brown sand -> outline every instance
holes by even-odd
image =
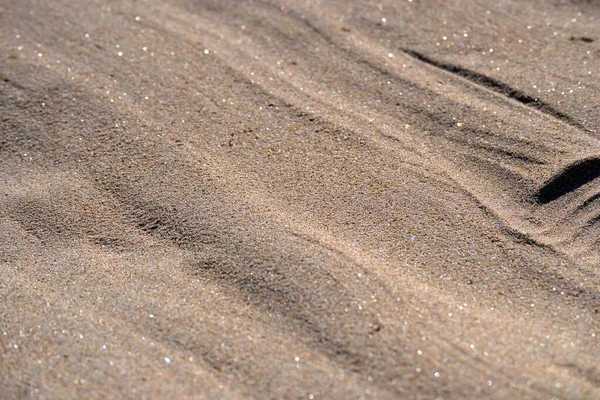
[[[600,3],[594,0],[482,1],[324,1],[4,0],[0,10],[0,398],[280,398],[285,399],[600,398]]]

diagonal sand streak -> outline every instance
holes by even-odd
[[[248,41],[245,33],[212,23],[210,18],[194,18],[188,13],[171,12],[185,24],[172,24],[172,29],[191,25],[214,38],[214,47],[228,49],[216,55],[224,58],[226,63],[286,101],[317,115],[330,115],[318,107],[331,107],[344,117],[330,122],[349,128],[376,129],[379,133],[378,137],[369,136],[370,141],[388,137],[412,154],[403,153],[401,157],[412,158],[417,165],[437,168],[437,174],[452,178],[517,234],[573,255],[567,239],[573,237],[581,227],[562,224],[555,228],[554,213],[529,205],[536,190],[570,164],[595,156],[599,144],[597,139],[561,121],[518,103],[486,88],[400,53],[391,58],[386,55],[391,51],[358,33],[340,33],[333,22],[320,17],[321,28],[315,28],[308,17],[301,17],[290,7],[277,17],[298,26],[296,34],[313,35],[325,45],[321,53],[328,51],[354,65],[358,59],[366,71],[375,68],[378,76],[395,86],[416,102],[423,96],[423,108],[406,112],[394,110],[388,106],[395,100],[384,93],[372,93],[371,98],[384,98],[384,102],[370,102],[368,109],[360,106],[368,92],[350,87],[343,87],[344,98],[326,87],[333,81],[327,80],[328,68],[310,78],[302,67],[288,66],[285,74],[277,65],[283,54],[269,50],[260,38],[268,37],[268,27],[263,34],[259,28],[253,27],[253,41]],[[482,127],[470,126],[467,115],[471,112],[488,115],[498,122]],[[424,134],[434,118],[446,125],[446,131],[436,137]],[[435,110],[426,114],[432,100],[427,94],[435,94],[434,102],[455,110],[454,117]],[[259,6],[249,11],[259,15],[271,11],[271,5],[264,10]],[[519,147],[527,154],[535,154],[535,159],[519,157]],[[545,130],[552,133],[541,142],[537,139]],[[554,134],[557,123],[562,126],[561,135]],[[314,47],[317,42],[311,39],[305,41]],[[430,121],[419,117],[423,110]],[[195,35],[194,33],[179,31],[183,35]],[[271,26],[276,26],[281,22],[275,21]],[[345,72],[335,71],[336,76]],[[317,111],[310,111],[317,104]],[[351,82],[351,78],[339,82]],[[319,57],[319,52],[310,55]],[[505,181],[504,186],[496,184]]]
[[[296,268],[313,268],[313,273],[322,270],[328,270],[337,275],[353,296],[362,297],[370,295],[377,285],[372,283],[368,285],[352,282],[345,274],[352,275],[356,272],[372,271],[382,280],[396,280],[395,286],[393,291],[382,296],[380,303],[381,313],[387,319],[381,334],[390,336],[380,342],[363,348],[366,340],[351,335],[351,344],[358,348],[361,358],[367,359],[369,350],[375,348],[377,354],[383,354],[386,361],[398,359],[406,355],[393,355],[390,349],[404,353],[414,352],[418,338],[412,338],[409,349],[402,349],[403,341],[402,336],[395,336],[402,328],[402,321],[397,321],[398,305],[393,301],[399,294],[402,299],[412,300],[407,307],[422,314],[422,316],[411,315],[408,319],[417,326],[410,334],[417,334],[421,330],[432,336],[434,344],[425,349],[427,363],[434,365],[445,356],[458,360],[458,365],[454,371],[463,371],[466,377],[455,385],[465,385],[471,376],[481,380],[489,371],[480,367],[484,363],[481,358],[459,349],[465,348],[463,340],[467,340],[469,336],[481,338],[485,346],[500,347],[491,369],[503,385],[510,385],[511,381],[521,382],[519,387],[507,392],[514,395],[549,394],[547,386],[564,373],[559,369],[541,373],[550,362],[551,356],[534,353],[532,347],[504,346],[510,349],[527,349],[537,356],[518,353],[513,355],[502,353],[502,343],[517,343],[523,336],[543,340],[543,335],[538,332],[546,330],[553,333],[557,330],[565,334],[559,344],[568,346],[568,340],[578,336],[564,327],[572,322],[554,320],[550,312],[556,304],[548,299],[548,315],[539,316],[534,323],[528,320],[527,313],[520,308],[514,309],[507,305],[500,312],[501,317],[490,315],[484,300],[481,304],[469,304],[476,309],[470,322],[460,321],[452,322],[451,318],[444,317],[449,306],[453,305],[464,294],[452,292],[457,288],[450,282],[436,283],[419,274],[419,270],[408,263],[385,260],[385,250],[382,255],[370,248],[365,255],[355,249],[370,243],[368,239],[378,240],[372,231],[368,231],[361,244],[360,235],[353,236],[353,229],[342,230],[338,220],[329,221],[317,212],[324,210],[307,210],[300,203],[311,196],[300,196],[301,190],[287,190],[283,183],[289,175],[283,174],[296,166],[286,167],[283,157],[269,159],[256,149],[244,151],[244,147],[235,145],[230,152],[220,152],[202,145],[200,140],[206,132],[201,130],[202,117],[198,117],[194,129],[186,129],[184,125],[164,137],[154,137],[153,133],[164,133],[159,130],[152,132],[155,127],[160,125],[157,121],[166,120],[171,109],[143,111],[147,107],[143,101],[128,100],[119,105],[122,113],[117,120],[122,118],[135,121],[134,115],[141,115],[152,128],[150,134],[145,137],[141,134],[146,128],[132,123],[131,128],[117,133],[92,145],[95,154],[103,158],[95,162],[93,156],[85,153],[83,147],[71,147],[62,153],[74,163],[78,156],[78,152],[82,151],[81,161],[83,165],[79,168],[95,179],[103,174],[109,177],[105,185],[115,192],[119,192],[131,208],[141,209],[141,214],[130,213],[129,217],[142,219],[143,231],[153,231],[152,236],[177,242],[181,235],[201,238],[203,233],[203,225],[196,223],[203,218],[219,222],[225,217],[203,216],[202,211],[219,202],[213,198],[200,196],[207,174],[217,181],[216,188],[227,195],[222,195],[223,208],[227,217],[234,217],[237,229],[243,233],[256,234],[263,230],[282,237],[277,243],[285,243],[290,246],[280,246],[284,249],[290,248],[308,252],[315,251],[325,242],[325,249],[332,253],[337,249],[339,253],[350,254],[351,259],[357,252],[359,261],[358,267],[352,263],[338,265],[334,256],[329,255],[323,263],[307,263],[294,256],[291,265],[284,263],[279,268],[287,273],[282,282],[285,284],[300,276]],[[333,122],[348,118],[344,126],[354,125],[354,130],[369,133],[386,129],[390,136],[395,135],[399,140],[382,140],[377,137],[370,139],[371,135],[363,135],[370,145],[362,150],[369,152],[371,164],[383,164],[382,158],[390,157],[389,165],[394,166],[398,161],[393,154],[399,152],[398,146],[409,148],[401,155],[407,158],[412,157],[415,161],[411,168],[424,168],[430,164],[427,176],[437,178],[427,183],[446,195],[442,190],[444,185],[451,181],[443,174],[444,168],[438,166],[437,161],[446,163],[448,172],[453,173],[457,165],[463,165],[459,159],[450,162],[436,155],[440,146],[438,139],[423,139],[418,136],[413,140],[415,149],[424,148],[432,150],[422,153],[403,144],[420,133],[409,127],[406,134],[399,133],[396,118],[387,117],[389,110],[383,106],[373,105],[373,110],[366,116],[360,115],[361,105],[359,98],[341,102],[345,109],[348,104],[350,111],[340,117],[333,117]],[[301,104],[315,108],[307,118],[312,118],[321,114],[338,114],[330,110],[336,110],[337,102],[347,96],[338,96],[328,92],[325,96],[318,93],[320,86],[316,84]],[[285,82],[268,83],[271,74],[264,72],[265,66],[261,64],[255,64],[256,69],[265,79],[260,86],[274,92],[268,99],[278,104],[278,98],[290,99],[292,113],[298,110],[297,99],[299,90],[285,91],[290,85]],[[377,359],[362,365],[363,371],[377,372],[375,377],[377,384],[387,388],[391,388],[387,378],[399,373],[394,369],[387,370],[385,364]],[[313,148],[323,153],[316,153],[312,158],[322,160],[335,160],[330,165],[341,170],[352,158],[329,158],[325,150],[331,151],[334,146],[326,147],[323,138],[316,138]],[[302,306],[322,318],[326,315],[322,307],[323,299],[334,298],[333,294],[323,290],[321,299],[316,298]],[[350,173],[329,175],[337,178],[342,182],[331,182],[334,187],[355,185],[358,190],[365,190],[366,186],[360,179],[350,180],[354,176]],[[283,178],[277,180],[274,172],[267,169],[261,170],[265,177],[258,177],[251,169],[258,164],[252,162],[252,156],[273,165],[272,170],[281,169]],[[306,287],[297,287],[303,279],[295,279],[296,288],[289,291],[292,295],[305,289],[307,293],[327,288],[323,280],[316,283],[306,280]],[[322,197],[334,199],[334,195],[345,195],[347,199],[366,200],[379,197],[385,198],[386,192],[379,195],[354,197],[326,188],[318,192]],[[239,250],[239,254],[269,258],[271,253],[262,248],[254,252],[250,251],[249,247],[255,244],[256,240],[246,239],[246,245]],[[291,129],[292,125],[286,117],[286,112],[264,114],[264,119],[271,117],[277,121],[276,127],[283,130]],[[529,377],[534,376],[539,377],[540,387],[534,385],[533,389],[526,389],[524,383],[519,380],[522,373]],[[50,132],[53,139],[68,138],[68,130],[52,129],[44,124],[41,116],[38,121]],[[159,79],[160,74],[167,71],[166,65],[157,63],[155,68],[147,67],[146,73],[154,79]],[[365,330],[364,321],[347,317],[340,317],[347,325],[338,331],[361,325]],[[87,106],[86,111],[94,115],[102,114],[104,103],[95,98],[96,104]],[[213,63],[212,67],[216,70],[232,63],[242,69],[241,65],[247,58],[227,60],[224,64]],[[494,332],[494,328],[499,326],[497,320],[512,321],[506,325],[513,327],[514,332]],[[97,58],[91,64],[102,73],[112,61]],[[269,289],[281,286],[280,282],[275,281],[266,286],[257,286],[264,291],[262,295],[269,300]],[[146,224],[145,217],[156,217],[162,221],[156,230]],[[390,126],[378,126],[380,123],[370,124],[369,117],[388,118]],[[339,323],[328,323],[323,326],[330,336],[334,338],[336,326],[344,326]],[[118,75],[127,73],[133,75],[141,70],[127,66],[116,70]],[[339,143],[338,147],[357,157],[360,151]],[[181,84],[177,85],[177,81],[165,78],[164,82],[172,85],[178,89],[183,88],[189,90],[189,86]],[[178,135],[183,136],[183,150],[178,150],[174,142]],[[401,168],[397,174],[389,174],[397,180],[410,173]],[[292,150],[303,155],[309,154],[303,146],[293,146]],[[289,302],[274,302],[276,306],[287,307],[296,310]],[[86,83],[68,90],[75,91],[79,88],[85,91],[91,89]],[[284,138],[289,139],[302,140],[305,131],[295,137],[289,134]],[[230,205],[237,205],[240,209],[237,218],[231,211]],[[131,94],[131,86],[125,83],[121,85],[115,85],[116,89],[124,88]],[[583,385],[586,379],[579,377],[573,377],[572,382]],[[475,201],[461,204],[463,208],[477,207]],[[262,228],[259,223],[272,222],[275,228]],[[582,356],[580,362],[593,362],[593,356]],[[225,238],[215,242],[222,246],[231,246]],[[177,102],[177,97],[171,95],[164,98],[169,102]],[[161,160],[178,161],[166,166],[161,166]],[[141,141],[128,141],[133,135],[141,135]],[[302,76],[296,83],[296,87],[305,87]],[[208,173],[202,173],[202,162],[207,162]],[[587,325],[581,322],[581,335],[587,332]],[[532,365],[536,371],[526,371],[522,365]],[[191,100],[184,89],[181,96],[187,102]],[[263,115],[254,113],[249,120],[255,121]],[[67,127],[76,131],[80,127],[72,122]],[[132,172],[128,172],[128,167],[147,167],[144,171],[134,168]],[[183,51],[194,54],[194,50],[182,45]],[[331,123],[318,122],[319,127],[326,126],[329,130]],[[106,113],[113,114],[117,112],[116,107],[112,106]],[[400,370],[408,374],[409,366],[399,366]],[[459,389],[450,382],[446,385],[459,393]],[[277,150],[290,150],[283,142]],[[54,109],[59,113],[63,113],[70,108],[66,105],[64,109]],[[342,212],[352,211],[349,205],[344,205]],[[416,185],[416,179],[406,182],[407,186]],[[101,127],[105,122],[101,118],[95,121]],[[138,151],[148,147],[143,158]],[[389,171],[382,167],[380,170],[383,177]],[[306,185],[308,179],[300,180],[310,191],[310,185]],[[295,233],[300,236],[298,240],[289,239]],[[247,274],[245,278],[247,283],[251,270],[241,272]],[[381,158],[374,158],[378,152],[385,152]],[[307,167],[315,167],[311,160],[307,160]],[[469,327],[469,333],[465,335],[463,324]],[[417,374],[413,372],[410,378],[418,381]],[[47,157],[53,159],[53,153],[48,149]],[[341,203],[333,203],[334,207],[326,207],[327,212]],[[274,134],[266,137],[276,143]],[[431,214],[435,213],[435,206],[427,210]],[[335,131],[327,130],[325,135],[333,135]],[[180,185],[175,190],[172,186],[173,181]],[[367,91],[366,96],[371,97],[374,91]],[[313,100],[321,98],[326,100],[319,103]],[[119,159],[124,154],[133,158]],[[400,196],[397,186],[393,194]],[[532,287],[534,283],[526,283],[524,287]],[[417,198],[421,200],[423,193],[417,193]],[[298,161],[293,158],[294,154],[289,154],[291,161]],[[366,218],[378,218],[375,213]],[[566,301],[556,301],[563,307]],[[268,57],[269,51],[264,50],[264,57]],[[191,220],[185,222],[186,212]],[[222,75],[231,80],[228,72]],[[222,90],[225,85],[217,86],[217,90]],[[503,379],[501,371],[508,371]],[[316,180],[328,175],[317,175]],[[335,227],[328,231],[323,226]],[[70,61],[75,62],[77,57],[72,56]],[[527,292],[519,292],[523,296],[528,296]],[[157,187],[156,177],[161,178]],[[88,135],[93,139],[97,139],[96,135]],[[391,205],[393,209],[398,210],[397,205]],[[242,286],[239,280],[233,284]],[[540,293],[543,299],[543,290],[537,289]],[[428,382],[428,378],[421,378],[423,382]],[[432,320],[431,324],[420,321]],[[410,112],[402,117],[411,117]],[[492,296],[486,301],[495,301]],[[454,342],[453,335],[460,339]],[[147,14],[141,14],[145,18],[150,18]],[[357,114],[357,118],[350,118],[353,114]],[[105,81],[111,82],[108,77],[104,77]],[[437,291],[435,285],[443,288]],[[244,262],[252,260],[244,257]],[[302,335],[314,340],[310,335]],[[349,164],[356,168],[357,163]],[[174,43],[166,38],[168,44]],[[482,246],[481,249],[492,250]],[[348,93],[356,94],[357,90]],[[136,82],[132,76],[128,78]],[[534,290],[535,296],[540,294]],[[184,29],[177,32],[185,33]],[[272,211],[264,210],[271,207]],[[252,105],[258,106],[258,101]],[[271,259],[270,263],[277,265]],[[238,99],[241,94],[233,98]],[[262,271],[256,268],[257,273]],[[329,212],[335,217],[335,213]]]

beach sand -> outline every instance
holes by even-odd
[[[476,1],[309,0],[197,1],[6,0],[0,3],[0,398],[397,399],[600,399],[600,2],[592,0]]]

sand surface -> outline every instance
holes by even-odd
[[[0,398],[397,399],[503,399],[600,399],[600,3],[595,0],[472,1],[312,0],[197,1],[6,0],[0,1]]]

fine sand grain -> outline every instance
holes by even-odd
[[[0,2],[0,398],[397,399],[599,399],[600,389],[600,3],[595,0],[470,1],[340,0],[172,0],[5,0]]]

